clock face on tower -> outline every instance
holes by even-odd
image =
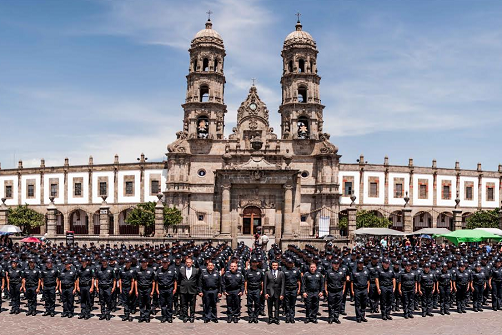
[[[249,106],[250,109],[253,110],[253,111],[257,109],[257,105],[255,103],[251,103]]]

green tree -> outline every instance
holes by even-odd
[[[346,230],[348,227],[348,215],[347,217],[346,215],[339,218],[339,223],[338,225],[340,230]]]
[[[466,223],[466,229],[485,228],[499,228],[499,215],[501,209],[497,208],[493,210],[480,210],[476,212],[467,218]]]
[[[17,226],[21,228],[24,233],[29,233],[32,228],[40,227],[45,224],[45,219],[44,215],[39,213],[28,207],[28,205],[23,205],[13,208],[9,208],[8,219],[9,224]]]
[[[357,212],[356,217],[356,227],[357,229],[365,227],[366,228],[388,228],[391,224],[390,220],[385,217],[380,217],[372,211],[361,210]]]
[[[155,212],[156,202],[147,202],[139,204],[134,208],[131,211],[126,219],[126,223],[135,226],[153,226],[155,223]],[[174,207],[170,207],[164,206],[163,213],[163,222],[165,227],[178,224],[182,222],[183,218],[180,210]]]

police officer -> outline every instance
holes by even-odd
[[[295,308],[297,297],[300,293],[301,277],[301,272],[295,266],[292,258],[287,258],[286,262],[286,266],[283,270],[285,278],[285,293],[284,297],[285,305],[285,313],[286,323],[295,323],[294,316],[295,318]]]
[[[361,257],[357,262],[356,268],[351,273],[351,292],[354,297],[355,303],[356,321],[359,323],[363,322],[367,322],[367,319],[365,317],[365,311],[367,303],[368,295],[370,287],[370,275],[368,270],[364,266],[364,261]]]
[[[343,296],[346,288],[346,284],[348,275],[345,268],[340,267],[340,259],[336,258],[332,260],[332,267],[328,270],[326,274],[325,285],[325,291],[327,295],[328,301],[328,307],[329,315],[328,324],[334,322],[340,325],[339,315],[340,315]]]
[[[393,296],[396,288],[396,276],[394,272],[390,267],[390,260],[386,258],[383,259],[381,268],[377,272],[377,276],[375,280],[378,293],[380,297],[380,306],[382,318],[384,320],[392,320],[390,314],[392,307]]]
[[[319,298],[323,298],[324,282],[324,278],[321,273],[317,272],[317,267],[315,263],[311,263],[309,267],[309,271],[304,274],[302,278],[302,283],[301,287],[302,295],[305,301],[306,312],[306,316],[305,323],[314,322],[312,323],[317,323],[317,315],[319,308]]]
[[[178,289],[174,295],[173,299],[174,311],[174,315],[179,316],[181,315],[181,299],[180,292]],[[170,267],[175,269],[174,270],[179,274],[180,273],[180,269],[182,265],[182,257],[178,252],[174,257],[174,261],[171,265]],[[179,280],[178,283],[179,285]]]
[[[466,268],[466,263],[460,263],[458,271],[454,272],[455,274],[453,280],[453,289],[456,293],[457,313],[466,313],[467,293],[471,287],[470,282],[471,284],[471,276],[470,272]]]
[[[132,263],[130,258],[125,258],[125,266],[117,272],[118,278],[118,285],[121,297],[123,307],[124,315],[121,321],[132,321],[131,312],[134,308],[134,302],[135,290],[134,292],[135,284],[136,273],[131,265]]]
[[[440,314],[443,315],[445,314],[449,315],[451,290],[453,290],[452,275],[450,271],[448,271],[448,264],[443,262],[441,270],[436,276],[437,284],[437,289],[439,292],[440,310]]]
[[[91,316],[91,295],[90,290],[92,286],[94,274],[92,268],[88,264],[88,259],[84,257],[81,260],[81,265],[77,272],[77,291],[79,292],[80,296],[81,312],[78,318],[88,320]]]
[[[112,304],[111,297],[112,291],[115,291],[116,287],[116,279],[114,269],[109,267],[107,258],[102,258],[101,262],[101,266],[95,270],[95,276],[94,287],[99,295],[99,301],[101,308],[101,314],[98,320],[103,320],[105,319],[109,321],[111,318],[110,311],[111,313]]]
[[[237,271],[238,267],[236,262],[232,262],[230,265],[230,270],[223,275],[222,280],[222,293],[226,296],[227,308],[227,322],[229,323],[233,322],[237,324],[240,318],[241,306],[241,297],[244,292],[245,281],[244,277],[241,273]]]
[[[491,268],[490,272],[489,285],[491,290],[492,298],[492,309],[495,311],[502,309],[502,259],[498,257],[495,261],[495,266]]]
[[[55,310],[56,292],[57,280],[59,273],[59,271],[53,267],[53,263],[51,259],[47,259],[45,269],[42,269],[40,274],[42,290],[43,294],[43,298],[45,306],[45,311],[43,315],[44,316],[50,315],[51,317],[55,317]]]
[[[2,294],[4,290],[5,286],[5,272],[2,265],[0,265],[0,314],[2,310]]]
[[[30,259],[28,269],[23,271],[22,280],[22,284],[21,291],[25,292],[26,297],[28,301],[27,304],[28,310],[26,314],[28,316],[32,315],[36,316],[37,295],[40,290],[40,271],[35,267],[35,263],[33,259]]]
[[[211,321],[218,324],[217,313],[217,302],[220,297],[221,299],[222,287],[222,282],[220,274],[215,268],[214,262],[210,260],[206,266],[206,271],[203,272],[199,278],[199,294],[202,298],[203,302],[203,311],[204,323],[207,323]]]
[[[151,304],[151,300],[153,296],[155,288],[155,274],[153,270],[148,265],[148,259],[142,259],[140,268],[136,274],[136,287],[135,291],[139,301],[140,315],[139,322],[150,322]]]
[[[404,271],[400,274],[398,288],[399,293],[402,295],[404,315],[404,319],[413,318],[413,314],[414,306],[415,295],[417,291],[417,274],[411,270],[411,265],[409,261],[404,262]]]
[[[432,311],[433,307],[433,303],[432,299],[436,288],[436,277],[431,271],[430,267],[430,263],[426,263],[424,266],[423,271],[419,274],[418,279],[418,292],[422,299],[421,303],[422,305],[422,317],[433,316]]]
[[[473,292],[473,312],[481,312],[483,311],[482,307],[483,303],[483,293],[486,287],[486,283],[487,279],[486,276],[485,271],[482,270],[482,264],[478,262],[475,265],[475,271],[471,273],[472,279],[471,284],[471,288]]]
[[[58,274],[58,282],[56,290],[60,292],[63,305],[63,312],[61,317],[65,317],[72,318],[74,314],[74,296],[77,288],[76,286],[77,274],[72,268],[72,264],[70,260],[66,260],[64,266],[66,267]]]
[[[22,282],[22,270],[18,266],[18,262],[15,258],[11,262],[11,268],[7,269],[6,274],[7,281],[7,285],[9,288],[9,292],[11,300],[12,307],[10,313],[11,314],[20,314],[20,293]]]
[[[376,255],[372,255],[370,264],[368,264],[367,268],[370,274],[370,289],[368,297],[370,306],[371,313],[378,313],[379,294],[376,285],[376,279],[378,275],[378,271],[379,271],[381,267],[378,263],[379,257]]]
[[[250,269],[246,271],[245,278],[245,293],[247,296],[247,307],[248,311],[249,323],[258,323],[258,318],[260,306],[260,298],[263,293],[264,274],[258,267],[258,260],[255,256],[251,260],[251,265]]]
[[[173,313],[173,296],[177,290],[177,286],[178,274],[175,269],[169,267],[170,260],[167,258],[162,258],[161,267],[157,269],[156,276],[156,292],[159,297],[159,302],[162,316],[161,321],[162,323],[166,322],[172,323]]]

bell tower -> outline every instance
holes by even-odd
[[[226,106],[224,102],[224,93],[225,77],[223,73],[225,52],[223,41],[219,33],[212,29],[212,23],[209,18],[205,25],[205,29],[200,30],[191,42],[191,46],[189,50],[190,58],[189,74],[187,76],[187,83],[186,98],[185,102],[182,106],[184,110],[184,123],[183,130],[189,139],[223,139],[224,129],[224,115],[226,112]]]
[[[315,41],[308,32],[303,31],[298,13],[298,20],[296,26],[296,30],[292,32],[286,37],[281,54],[283,61],[283,74],[281,78],[282,92],[282,103],[279,108],[279,112],[281,115],[281,133],[283,139],[318,139],[322,132],[323,120],[323,111],[324,107],[321,103],[319,91],[319,87],[321,78],[317,72],[317,56],[318,52]]]

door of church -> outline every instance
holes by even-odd
[[[258,207],[254,207],[250,206],[251,207],[246,207],[243,212],[243,234],[246,235],[252,235],[255,233],[259,230],[261,230],[261,211]]]

